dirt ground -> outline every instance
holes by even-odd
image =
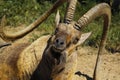
[[[92,80],[91,77],[92,79],[95,63],[96,59],[97,55],[96,56],[98,49],[93,48],[89,47],[83,47],[79,49],[78,58],[78,64],[77,68],[79,76],[77,74],[77,80]],[[100,67],[100,71],[98,75],[99,75],[100,79],[98,80],[120,80],[120,53],[110,54],[112,53],[105,52],[105,54],[100,56],[102,56],[102,62]]]
[[[75,80],[92,80],[93,73],[96,59],[97,55],[98,48],[97,50],[97,48],[85,47],[81,47],[77,49],[79,50],[78,57],[78,64],[76,72],[78,73],[75,73],[79,75],[76,75],[77,79]],[[120,80],[120,53],[116,53],[112,54],[112,53],[106,51],[104,55],[100,55],[102,56],[102,62],[100,68],[99,77],[101,78],[98,80]],[[34,30],[34,31],[23,38],[16,41],[15,42],[15,43],[28,42],[29,42],[29,39],[33,37],[35,35],[39,35],[42,33],[37,31],[38,30]],[[6,31],[15,32],[21,29],[25,29],[24,28],[23,26],[19,27],[17,29],[11,28],[10,29],[8,28],[7,27]],[[0,40],[1,43],[3,41],[1,40]]]

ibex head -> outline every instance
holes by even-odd
[[[61,24],[60,19],[59,11],[58,11],[56,16],[55,23],[56,28],[54,33],[52,37],[52,43],[53,43],[52,45],[54,50],[56,51],[60,51],[64,50],[71,45],[78,44],[76,43],[80,40],[81,34],[82,36],[81,29],[83,28],[87,25],[93,20],[97,17],[99,16],[103,16],[104,18],[104,24],[103,33],[101,41],[101,45],[105,44],[106,38],[106,34],[110,23],[111,17],[110,19],[111,14],[110,13],[110,9],[109,5],[108,5],[104,3],[100,4],[96,6],[91,9],[85,14],[77,21],[76,22],[71,19],[73,19],[74,11],[75,13],[75,8],[77,0],[70,0],[66,13],[65,17],[64,22],[62,22]],[[84,36],[85,38],[88,36]]]
[[[81,34],[79,33],[81,32],[75,29],[74,29],[73,25],[74,27],[74,22],[69,23],[71,24],[64,23],[60,23],[60,17],[59,12],[58,10],[56,17],[55,23],[56,25],[55,24],[56,28],[52,38],[53,42],[53,45],[52,45],[54,49],[54,50],[58,51],[62,51],[66,49],[66,47],[68,47],[72,44],[76,44],[77,43],[79,39]]]
[[[81,35],[81,29],[87,25],[97,17],[102,16],[103,16],[104,21],[103,30],[102,36],[99,49],[95,67],[94,71],[93,80],[97,80],[98,76],[97,74],[99,69],[96,67],[100,66],[98,65],[100,60],[99,55],[102,54],[103,50],[103,49],[105,46],[106,41],[107,37],[107,31],[108,31],[111,19],[111,11],[109,5],[105,3],[102,3],[97,5],[91,9],[85,14],[77,21],[76,22],[72,21],[73,16],[75,9],[76,0],[70,0],[70,3],[69,3],[65,18],[63,23],[60,23],[60,17],[58,12],[57,14],[55,22],[56,20],[56,27],[54,35],[52,37],[52,43],[53,41],[52,48],[55,50],[53,51],[59,52],[65,50],[66,48],[69,48],[69,50],[67,51],[70,51],[70,49],[69,47],[73,46],[74,44],[76,45],[79,41],[81,37],[82,33]],[[85,35],[84,38],[89,37]]]

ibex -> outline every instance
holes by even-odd
[[[11,57],[14,54],[9,54],[9,56],[4,60],[7,62],[2,62],[2,66],[0,69],[4,71],[9,70],[7,71],[12,73],[11,76],[3,77],[0,76],[0,78],[4,80],[5,79],[9,80],[20,79],[24,80],[28,79],[33,80],[40,80],[38,79],[47,80],[72,80],[75,72],[75,67],[77,63],[77,54],[72,52],[77,46],[83,42],[89,37],[91,33],[83,34],[81,32],[82,28],[87,25],[93,20],[97,17],[102,16],[104,17],[104,23],[103,32],[99,49],[98,54],[97,61],[96,59],[96,64],[93,76],[93,80],[99,80],[99,75],[96,74],[99,72],[99,65],[101,60],[99,55],[102,54],[103,50],[104,49],[107,35],[107,32],[110,24],[111,16],[110,7],[106,3],[102,3],[97,5],[91,9],[78,20],[77,22],[73,21],[73,17],[77,0],[70,0],[68,3],[66,14],[63,22],[60,23],[60,18],[59,13],[58,11],[56,17],[55,21],[56,27],[55,31],[53,35],[44,36],[40,38],[34,42],[29,46],[23,49],[17,56],[18,57],[12,57],[17,59],[11,59]],[[25,31],[23,30],[21,35],[21,32],[14,35],[13,34],[9,34],[3,33],[5,32],[1,30],[2,33],[1,36],[4,40],[13,40],[21,37],[29,32],[35,28],[35,26],[42,22],[42,20],[45,20],[58,6],[56,8],[56,5],[61,4],[65,1],[63,0],[58,0],[52,8],[45,13],[44,17],[41,18],[39,22],[35,21],[38,23],[34,23],[28,27]],[[10,62],[13,61],[14,61],[14,65],[11,65]],[[9,67],[5,70],[4,67],[8,66],[9,64]],[[75,66],[73,66],[74,64],[72,63],[76,63]],[[71,62],[67,61],[70,60]],[[1,74],[3,75],[5,73]]]

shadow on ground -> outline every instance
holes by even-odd
[[[82,76],[86,77],[86,80],[93,80],[91,77],[86,74],[83,74],[79,71],[78,70],[75,74],[75,75]]]

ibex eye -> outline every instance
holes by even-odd
[[[79,38],[75,38],[75,41],[74,39],[73,44],[76,44],[79,40]]]

